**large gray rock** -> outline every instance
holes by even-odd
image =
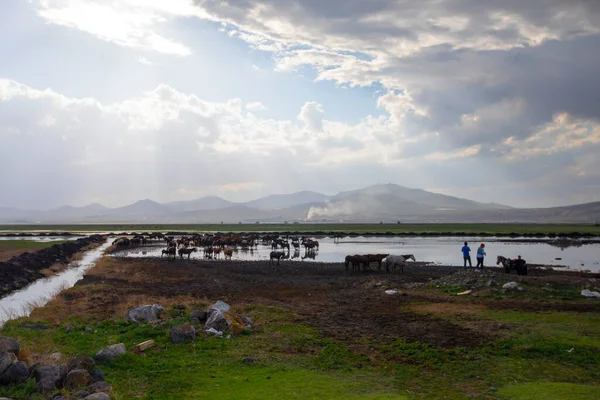
[[[126,353],[126,349],[124,343],[116,344],[104,348],[99,351],[96,355],[96,359],[100,361],[111,361],[117,358],[118,356]]]
[[[95,393],[88,396],[83,399],[85,400],[110,400],[110,398],[108,394],[100,392],[102,393]]]
[[[67,374],[67,367],[64,365],[54,365],[49,365],[38,366],[34,371],[33,375],[35,378],[38,385],[38,390],[43,393],[49,392],[58,389],[62,388],[62,384]]]
[[[91,394],[88,391],[84,390],[80,390],[73,394],[73,397],[76,399],[83,399]]]
[[[95,365],[94,360],[90,357],[86,355],[80,354],[70,360],[68,364],[68,371],[75,369],[84,369],[90,372],[94,369]]]
[[[193,310],[190,314],[191,324],[194,325],[198,325],[203,324],[206,322],[207,318],[207,312],[202,310]]]
[[[211,313],[212,312],[216,311],[219,312],[224,313],[230,310],[230,305],[220,300],[219,300],[210,307],[208,311],[209,317]]]
[[[132,309],[128,313],[128,318],[136,322],[145,321],[149,322],[158,320],[161,316],[164,310],[163,307],[157,304],[151,305],[146,305]]]
[[[91,384],[93,380],[88,371],[84,369],[74,369],[68,373],[66,379],[65,377],[64,386],[65,388],[71,390],[87,386]]]
[[[23,361],[18,361],[20,362],[13,363],[3,374],[0,378],[0,383],[4,385],[11,384],[19,384],[23,383],[27,381],[29,377],[29,370],[26,363]]]
[[[6,371],[13,363],[17,361],[17,358],[14,353],[12,353],[2,352],[4,351],[0,352],[0,375]]]
[[[223,312],[217,311],[213,311],[209,313],[209,316],[205,324],[205,329],[208,330],[213,329],[217,331],[223,332],[227,332],[229,329],[229,325],[227,320]]]
[[[516,282],[510,282],[506,283],[501,287],[505,290],[516,290],[518,287],[518,283]]]
[[[14,339],[9,337],[4,336],[0,336],[0,351],[3,351],[8,353],[12,353],[18,356],[19,350],[20,350],[20,346],[18,342]]]
[[[183,324],[181,325],[177,325],[172,328],[170,332],[170,336],[173,343],[182,343],[188,341],[194,341],[196,335],[194,326],[187,324]]]

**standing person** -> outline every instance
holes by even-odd
[[[467,261],[469,263],[469,267],[472,267],[472,265],[470,253],[471,249],[469,247],[467,242],[465,240],[464,245],[461,250],[463,254],[464,265],[465,269],[467,265]]]
[[[484,261],[484,257],[486,254],[484,248],[485,248],[485,244],[482,243],[478,249],[477,250],[477,268],[482,268],[484,267],[483,263]]]

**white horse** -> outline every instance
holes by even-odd
[[[404,255],[388,255],[383,261],[385,262],[387,274],[390,272],[390,266],[395,269],[399,267],[404,274],[404,267],[407,266],[407,260],[411,259],[416,262],[416,260],[413,254],[406,254]]]

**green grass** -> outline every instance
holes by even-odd
[[[458,233],[477,234],[481,233],[492,234],[508,234],[512,233],[525,234],[564,234],[577,232],[583,234],[589,234],[600,235],[600,225],[542,224],[400,224],[394,223],[376,224],[339,224],[289,223],[287,224],[216,224],[194,225],[120,224],[64,225],[0,225],[0,231],[15,232],[41,231],[45,232],[58,231],[80,232],[99,231],[174,231],[197,232],[312,232],[339,233],[384,233],[403,234],[410,233],[453,234]]]
[[[51,327],[46,330],[33,330],[21,327],[19,321],[8,322],[1,333],[16,338],[31,351],[48,353],[60,351],[69,356],[81,353],[92,355],[106,345],[123,342],[129,350],[134,344],[153,338],[159,346],[140,355],[129,353],[114,361],[98,366],[105,372],[107,381],[113,385],[113,399],[274,399],[279,398],[302,399],[407,399],[392,383],[392,379],[369,368],[356,368],[355,364],[366,359],[323,337],[309,327],[301,324],[290,325],[289,316],[277,309],[256,306],[253,317],[270,322],[264,331],[241,335],[230,339],[200,336],[192,343],[174,345],[168,338],[169,325],[183,322],[186,318],[177,318],[164,327],[141,326],[123,321],[108,321],[91,325],[93,331],[85,331],[85,322],[72,320],[68,322],[73,328],[67,332],[63,327]],[[36,395],[34,385],[23,387],[0,387],[0,396],[8,396],[15,400],[46,398]],[[259,364],[247,365],[241,361],[246,357],[257,357]]]
[[[550,400],[588,400],[600,398],[600,387],[596,387],[554,382],[538,382],[525,384],[509,386],[498,391],[498,395],[501,399],[522,400],[535,400],[539,399]]]
[[[476,318],[492,322],[501,322],[512,326],[506,334],[481,346],[472,348],[442,348],[420,343],[409,343],[397,338],[357,339],[378,361],[354,350],[349,345],[324,336],[305,323],[299,323],[293,313],[274,307],[251,305],[242,312],[264,326],[262,330],[229,338],[198,336],[194,343],[173,345],[168,338],[169,327],[188,319],[173,308],[167,308],[168,319],[164,326],[142,326],[117,319],[98,323],[68,318],[59,326],[50,326],[45,330],[33,330],[21,325],[22,319],[7,323],[0,334],[17,338],[27,350],[48,354],[59,351],[69,357],[79,353],[93,355],[105,345],[123,342],[128,349],[142,341],[154,338],[158,347],[139,355],[129,353],[115,361],[99,365],[114,388],[113,399],[280,399],[463,399],[467,398],[514,399],[600,399],[600,313],[530,313],[511,311],[485,311]],[[35,393],[35,386],[31,384],[18,387],[0,387],[0,395],[15,399],[43,399]],[[241,361],[247,357],[255,357],[259,362],[250,366]],[[447,316],[451,322],[469,324],[468,320],[459,321]]]

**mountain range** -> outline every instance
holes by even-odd
[[[207,223],[304,222],[383,222],[444,223],[471,222],[488,223],[511,222],[534,223],[592,223],[600,221],[600,202],[549,208],[516,208],[494,203],[482,203],[470,200],[392,184],[381,184],[350,191],[341,192],[332,196],[310,191],[305,191],[289,194],[274,194],[247,202],[235,203],[213,195],[193,200],[161,203],[146,199],[123,207],[111,208],[96,203],[81,207],[66,206],[50,210],[24,210],[8,207],[0,207],[0,223],[10,224],[120,223],[195,224]]]

